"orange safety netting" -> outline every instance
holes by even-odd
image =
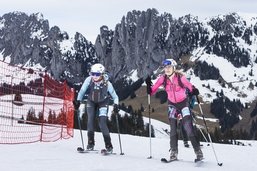
[[[46,142],[56,141],[63,138],[66,139],[73,136],[73,128],[74,120],[73,122],[74,108],[72,102],[74,98],[74,91],[67,86],[66,82],[61,83],[52,79],[46,72],[38,71],[31,69],[26,69],[19,67],[15,67],[0,61],[0,144],[10,144],[29,143],[41,141]]]

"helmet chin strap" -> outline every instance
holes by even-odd
[[[175,71],[173,71],[170,75],[166,75],[169,77],[173,75]]]

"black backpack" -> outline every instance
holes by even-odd
[[[108,81],[106,77],[102,78],[104,79],[103,83],[101,83],[101,85],[99,87],[97,86],[99,89],[95,89],[95,84],[91,78],[90,83],[86,92],[84,96],[83,100],[87,100],[88,99],[97,103],[102,102],[108,98],[109,98],[108,91]]]

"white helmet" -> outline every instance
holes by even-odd
[[[178,66],[177,65],[177,62],[173,59],[165,59],[162,64],[164,65],[162,66],[166,66],[170,65],[174,67]]]
[[[105,68],[102,64],[98,63],[91,66],[91,71],[89,72],[93,73],[97,73],[102,74],[105,72]]]

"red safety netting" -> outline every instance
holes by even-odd
[[[73,126],[74,122],[73,118],[74,112],[73,102],[74,97],[74,93],[73,89],[69,88],[66,82],[61,83],[52,79],[46,72],[30,69],[26,69],[19,67],[15,67],[0,61],[0,144],[10,144],[29,143],[41,141],[48,142],[55,141],[63,138],[66,139],[73,136]]]

